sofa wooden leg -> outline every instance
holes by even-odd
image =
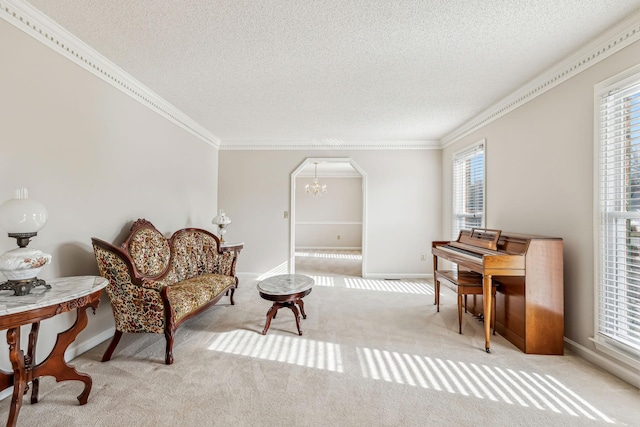
[[[235,304],[234,298],[235,288],[231,288],[230,291],[230,303],[231,305],[235,305]]]
[[[114,335],[109,346],[105,352],[102,358],[102,362],[104,362],[109,361],[113,353],[121,338],[123,333],[121,332],[122,331],[116,330]]]
[[[173,363],[174,359],[173,356],[172,351],[174,339],[174,335],[173,331],[165,331],[166,343],[166,347],[165,364],[169,365]]]

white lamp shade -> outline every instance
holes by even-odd
[[[16,191],[16,198],[8,200],[0,206],[0,227],[9,233],[31,233],[36,232],[43,228],[48,218],[48,213],[44,205],[34,200],[28,199],[28,195],[26,189],[21,189]]]
[[[220,212],[212,221],[213,224],[222,225],[227,225],[231,223],[231,221],[229,217],[225,214],[223,210],[220,210]]]

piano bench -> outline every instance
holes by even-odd
[[[464,295],[464,303],[465,313],[467,312],[466,305],[466,295],[483,295],[483,275],[474,272],[451,270],[436,270],[434,280],[437,310],[439,313],[440,303],[440,281],[445,281],[451,284],[453,289],[457,294],[459,329],[459,333],[462,334],[462,307],[463,303],[462,298]],[[491,326],[495,336],[496,290],[497,286],[492,281],[492,304],[493,306],[491,320]]]

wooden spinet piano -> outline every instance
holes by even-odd
[[[483,286],[482,305],[485,333],[485,350],[490,353],[490,320],[492,315],[496,316],[496,331],[525,353],[563,355],[564,346],[563,239],[511,233],[503,233],[499,230],[484,229],[461,230],[457,241],[432,241],[434,273],[438,268],[438,258],[445,259],[457,264],[457,268],[462,271],[472,271],[482,274]],[[496,297],[496,313],[492,313],[491,292],[491,280],[498,285]]]

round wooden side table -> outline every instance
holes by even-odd
[[[257,288],[261,297],[266,300],[274,302],[272,306],[267,313],[267,319],[262,334],[266,335],[272,319],[275,318],[277,311],[281,308],[285,307],[291,309],[294,314],[299,335],[303,335],[300,324],[300,312],[305,320],[306,318],[302,298],[310,293],[315,282],[311,277],[299,274],[284,274],[270,277],[258,283]]]

